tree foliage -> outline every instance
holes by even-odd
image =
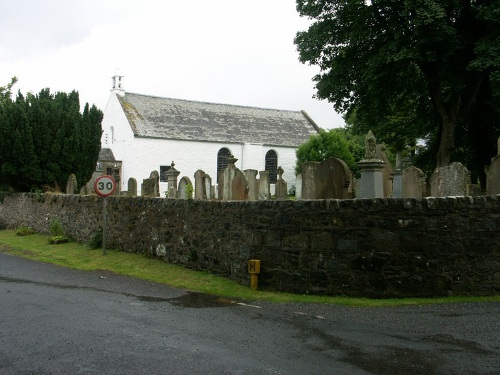
[[[320,73],[314,77],[317,97],[332,102],[337,111],[350,115],[356,113],[357,124],[365,131],[371,127],[379,140],[396,148],[414,147],[418,138],[432,138],[435,155],[435,165],[444,166],[460,154],[455,152],[463,133],[476,133],[484,129],[477,126],[477,119],[470,115],[482,91],[491,92],[490,101],[497,106],[500,95],[500,0],[471,1],[467,0],[354,0],[350,1],[330,0],[297,0],[297,9],[300,15],[314,20],[308,30],[298,33],[295,39],[301,62],[320,66]]]
[[[364,146],[359,144],[360,138],[353,135],[343,128],[333,129],[327,131],[323,130],[319,133],[310,137],[308,141],[301,145],[296,152],[297,159],[296,164],[296,173],[300,173],[302,166],[305,162],[314,161],[320,162],[330,158],[338,158],[343,160],[347,165],[351,171],[356,172],[357,168],[356,161],[362,158],[361,154],[364,153]]]
[[[79,96],[77,92],[51,94],[49,89],[43,89],[38,95],[28,94],[25,98],[20,92],[14,101],[5,95],[0,102],[0,185],[8,186],[17,191],[29,191],[35,189],[42,189],[47,186],[65,187],[68,178],[71,173],[75,174],[80,187],[90,179],[98,158],[100,147],[102,112],[94,106],[85,105],[83,113],[80,113]]]

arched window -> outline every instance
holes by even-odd
[[[269,177],[270,183],[276,183],[277,179],[277,175],[278,159],[277,153],[273,150],[269,150],[266,154],[265,159],[265,170],[269,171]]]
[[[218,151],[217,158],[217,183],[219,180],[219,175],[228,165],[228,159],[231,154],[229,150],[226,148],[222,148]]]

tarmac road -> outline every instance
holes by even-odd
[[[230,301],[104,272],[83,272],[0,254],[0,374],[299,374],[491,374],[500,375],[500,303],[448,304],[391,308],[351,308],[327,305],[305,304],[282,304]]]

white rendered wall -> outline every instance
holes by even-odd
[[[122,161],[121,180],[121,191],[128,191],[128,179],[133,178],[137,180],[138,195],[141,195],[141,185],[144,179],[149,178],[152,171],[160,171],[160,166],[169,166],[173,160],[176,168],[180,173],[178,180],[186,175],[194,185],[194,174],[199,168],[212,177],[212,186],[217,184],[217,153],[222,148],[226,148],[237,158],[236,167],[243,171],[247,169],[264,170],[265,166],[265,156],[268,150],[274,150],[278,156],[278,163],[285,171],[283,176],[289,187],[295,182],[294,170],[296,161],[295,152],[296,148],[290,147],[275,147],[258,144],[243,144],[235,143],[231,144],[215,142],[198,142],[135,137],[115,93],[111,94],[104,112],[104,116],[102,124],[103,132],[101,142],[102,148],[108,148],[112,150],[116,160]],[[168,188],[166,182],[160,182],[160,196],[164,197]]]

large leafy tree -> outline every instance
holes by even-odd
[[[14,101],[5,95],[0,102],[0,185],[7,186],[17,191],[29,191],[33,189],[42,189],[47,186],[55,186],[64,187],[70,174],[75,174],[80,187],[89,180],[95,168],[100,148],[102,112],[94,106],[85,105],[81,114],[78,92],[50,94],[49,89],[44,89],[37,95],[29,94],[25,97],[19,93]]]
[[[320,73],[314,77],[318,98],[329,100],[339,112],[351,114],[355,111],[358,121],[372,124],[375,133],[381,132],[387,137],[384,141],[397,143],[396,147],[413,146],[418,137],[435,137],[435,166],[444,166],[450,163],[455,145],[457,127],[466,126],[469,133],[477,133],[476,120],[469,116],[481,90],[487,85],[494,100],[498,100],[500,77],[500,0],[346,0],[297,0],[297,9],[300,15],[309,17],[313,22],[307,31],[299,32],[295,39],[301,62],[320,66]]]
[[[355,137],[346,129],[341,128],[337,129],[332,129],[328,131],[322,130],[317,134],[312,136],[296,150],[296,155],[297,159],[296,164],[296,173],[300,173],[302,166],[305,162],[312,161],[320,162],[330,158],[337,158],[342,159],[353,172],[357,172],[356,158],[361,159],[361,153],[364,153],[364,147],[360,146],[359,137]],[[363,139],[360,143],[364,144]]]

